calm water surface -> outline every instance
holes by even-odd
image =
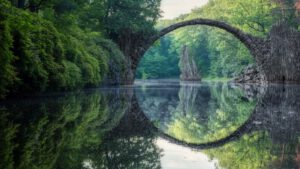
[[[283,169],[300,169],[300,86],[288,86],[272,85],[268,86],[240,85],[224,83],[181,83],[175,80],[161,80],[159,81],[137,81],[134,86],[115,88],[104,88],[74,93],[51,94],[21,99],[12,99],[0,102],[0,168],[7,169],[140,169]]]

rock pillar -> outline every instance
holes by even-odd
[[[180,63],[179,64],[181,72],[180,79],[184,81],[199,81],[201,80],[201,76],[199,74],[194,58],[189,55],[188,49],[186,45],[184,45],[182,50],[182,54],[180,59]]]

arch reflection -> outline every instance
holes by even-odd
[[[174,142],[181,142],[187,146],[202,147],[204,148],[219,145],[221,145],[237,136],[242,130],[247,130],[248,124],[252,120],[252,116],[257,102],[257,95],[246,95],[241,88],[232,84],[217,83],[215,84],[194,84],[188,83],[186,84],[171,85],[158,88],[155,85],[149,86],[145,89],[139,87],[136,91],[136,97],[141,109],[148,118],[161,133],[162,137],[169,137]]]
[[[217,83],[207,84],[184,84],[180,87],[177,81],[162,84],[156,83],[147,83],[147,86],[139,86],[135,89],[135,96],[132,88],[103,89],[77,93],[61,94],[57,96],[48,96],[22,100],[13,100],[5,102],[0,102],[0,155],[1,159],[0,168],[10,169],[55,168],[143,168],[164,168],[169,165],[178,166],[182,162],[188,163],[184,156],[173,156],[177,154],[189,153],[192,160],[197,159],[201,161],[211,159],[217,161],[215,168],[234,169],[250,169],[299,168],[300,160],[300,86],[241,86]],[[227,135],[214,136],[220,130],[228,131]],[[247,112],[247,105],[250,105],[252,112]],[[184,132],[178,134],[174,128]],[[234,111],[243,113],[234,115]],[[203,133],[196,133],[199,128]],[[197,124],[189,123],[188,119]],[[226,127],[219,127],[222,123]],[[225,114],[215,112],[225,112]],[[191,126],[191,128],[181,128]]]

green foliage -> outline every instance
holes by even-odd
[[[273,148],[275,148],[267,132],[255,132],[255,133],[242,137],[239,141],[230,143],[226,145],[221,148],[219,148],[212,150],[207,150],[204,152],[212,158],[217,158],[219,163],[220,167],[228,169],[250,169],[273,168],[269,166],[272,162],[279,159],[281,155],[275,155],[271,153]]]
[[[10,85],[11,85],[16,82],[17,78],[16,77],[16,73],[14,67],[10,64],[13,62],[14,58],[14,56],[11,50],[10,51],[12,44],[12,38],[10,33],[10,29],[7,23],[8,22],[0,22],[0,42],[1,40],[0,47],[0,72],[0,98],[5,96],[4,95],[8,92]]]
[[[107,6],[106,10],[105,22],[106,30],[109,31],[111,35],[116,34],[120,36],[124,36],[126,34],[139,34],[143,33],[143,36],[153,33],[155,24],[160,15],[159,10],[160,12],[160,4],[161,0],[150,0],[152,1],[144,0],[126,0],[122,1],[116,0],[111,0],[106,2],[106,6]]]
[[[82,80],[81,82],[82,77],[81,70],[77,65],[69,61],[65,60],[62,62],[64,69],[64,75],[63,80],[64,78],[64,82],[63,86],[67,89],[75,89],[79,86],[82,86]]]
[[[295,138],[284,138],[290,141],[288,142],[282,143],[274,140],[274,136],[268,132],[264,131],[256,131],[252,133],[246,134],[237,141],[227,144],[221,147],[209,150],[205,150],[204,153],[210,156],[211,160],[212,158],[218,159],[218,164],[220,168],[229,169],[247,169],[278,168],[294,168],[297,164],[297,155],[295,152],[295,148],[297,152],[299,141],[292,140]]]
[[[93,18],[86,19],[87,15],[86,10],[96,7],[99,8],[104,5],[100,1],[96,1],[89,3],[82,1],[65,1],[61,0],[45,2],[41,3],[39,7],[39,13],[33,13],[29,11],[12,7],[9,2],[4,0],[0,2],[1,11],[0,16],[1,20],[0,27],[1,50],[0,55],[1,70],[0,81],[0,97],[17,92],[40,92],[52,90],[72,90],[84,87],[93,87],[98,86],[103,83],[109,70],[109,61],[116,61],[121,68],[117,73],[122,74],[122,70],[126,69],[123,55],[117,46],[112,42],[104,39],[100,28],[92,27],[88,27],[92,24],[84,26],[85,22],[92,22]],[[37,4],[39,1],[31,1],[27,3]],[[84,5],[84,9],[79,8]],[[96,12],[92,15],[96,16]]]
[[[1,18],[0,32],[3,48],[1,64],[1,75],[0,96],[3,97],[8,94],[23,92],[40,92],[52,90],[72,90],[84,87],[94,87],[104,84],[120,84],[126,80],[130,67],[131,62],[123,54],[123,53],[128,57],[135,52],[142,42],[155,33],[154,26],[160,15],[160,0],[149,1],[145,0],[133,1],[132,0],[120,1],[115,0],[111,1],[95,0],[91,1],[81,0],[51,0],[47,1],[41,0],[0,0],[1,10],[0,16]],[[114,42],[106,39],[107,37],[112,39]]]
[[[103,164],[109,168],[119,168],[134,169],[138,168],[145,169],[162,169],[161,162],[162,151],[156,144],[156,139],[155,135],[149,134],[145,134],[145,136],[139,136],[123,137],[119,138],[119,137],[114,138],[103,145],[103,149],[106,149],[106,152],[103,153],[103,161],[98,161],[98,163]]]
[[[204,26],[192,26],[180,29],[173,32],[168,35],[171,45],[163,47],[165,51],[174,51],[174,56],[178,58],[181,54],[182,45],[187,45],[190,50],[190,54],[196,58],[197,65],[202,77],[207,78],[232,78],[242,70],[246,66],[254,63],[253,58],[246,47],[238,40],[230,34],[222,30]],[[291,19],[290,23],[295,24],[294,20],[296,19],[294,6],[294,2],[290,1],[284,1],[283,7],[280,6],[280,3],[273,0],[210,0],[205,6],[195,9],[190,13],[179,17],[173,20],[160,20],[156,27],[160,29],[184,20],[188,20],[198,18],[204,18],[213,19],[225,22],[255,36],[266,37],[272,25],[283,18]],[[144,58],[141,62],[137,77],[142,78],[141,74],[145,74],[149,78],[163,78],[167,75],[162,75],[156,71],[152,71],[154,67],[159,67],[160,71],[168,69],[175,69],[177,64],[172,63],[162,66],[156,62],[157,54],[151,51],[162,50],[161,47],[153,47],[144,57]],[[167,57],[171,58],[171,54],[159,54],[161,58]],[[178,75],[169,73],[166,77],[173,77]],[[280,9],[284,7],[283,11]]]
[[[18,73],[18,77],[22,81],[18,84],[20,89],[21,88],[26,91],[33,91],[31,90],[43,91],[47,88],[49,83],[53,83],[55,85],[60,82],[62,77],[59,72],[62,72],[63,68],[60,64],[63,58],[63,51],[62,44],[60,40],[59,35],[55,28],[49,23],[35,16],[30,15],[27,12],[19,11],[19,15],[12,14],[9,19],[9,21],[15,21],[10,23],[12,29],[11,33],[14,39],[12,50],[17,60],[12,64],[15,66]]]
[[[146,53],[138,67],[136,75],[137,78],[148,79],[163,78],[178,77],[179,75],[179,69],[178,65],[179,59],[176,52],[172,50],[172,43],[171,45],[172,39],[168,36],[161,39],[159,44],[157,46],[153,47]]]
[[[217,29],[211,29],[207,27],[194,26],[193,29],[187,28],[183,29],[174,35],[179,37],[177,41],[180,43],[188,42],[194,51],[194,55],[198,58],[198,65],[202,71],[204,70],[203,77],[220,77],[231,78],[241,71],[242,68],[253,63],[253,59],[247,48],[232,35],[224,31]],[[271,15],[276,8],[276,4],[271,2],[270,0],[257,0],[253,1],[247,0],[239,0],[231,1],[227,0],[223,1],[219,0],[211,0],[208,4],[201,8],[193,10],[193,12],[182,19],[186,20],[196,18],[209,18],[227,22],[229,24],[239,28],[244,31],[253,35],[262,37],[266,36],[271,27],[280,18],[276,15]]]
[[[96,40],[96,44],[100,45],[104,50],[104,54],[108,56],[108,60],[107,63],[109,64],[103,64],[103,66],[106,66],[108,70],[108,71],[105,76],[104,83],[107,84],[116,84],[118,85],[125,81],[126,81],[126,74],[129,72],[126,72],[130,69],[128,61],[124,56],[122,52],[120,51],[118,46],[110,40],[100,38]]]
[[[137,53],[141,49],[141,45],[145,43],[156,31],[154,27],[157,20],[160,16],[160,4],[161,0],[110,0],[105,2],[105,15],[103,20],[104,22],[104,28],[109,38],[113,40],[116,44],[117,43],[124,55],[129,58],[139,57]],[[131,64],[131,62],[128,63]]]

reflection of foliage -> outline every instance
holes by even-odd
[[[266,168],[270,162],[276,158],[271,153],[271,141],[266,132],[258,132],[251,135],[247,135],[243,137],[239,141],[228,144],[223,147],[215,149],[204,151],[212,158],[217,158],[220,166],[227,169],[251,169]]]
[[[233,142],[226,145],[220,148],[212,149],[204,152],[212,158],[218,159],[219,165],[221,168],[228,169],[253,169],[276,168],[296,168],[295,159],[296,155],[295,150],[296,145],[294,143],[284,144],[273,144],[270,135],[266,132],[255,132],[255,133],[243,136],[239,141]]]
[[[191,88],[181,87],[180,96],[180,103],[173,115],[173,121],[168,126],[167,133],[176,138],[191,143],[200,143],[217,140],[230,134],[246,121],[253,110],[255,105],[255,101],[246,99],[245,98],[242,90],[224,84],[220,86],[218,85],[211,87],[208,95],[203,95],[203,90],[209,90],[209,89],[193,87]],[[192,93],[193,94],[187,97],[181,97],[188,93]],[[187,109],[188,106],[181,106],[184,104],[188,104],[193,107]],[[188,91],[194,89],[197,91]]]
[[[94,160],[97,155],[94,149],[102,143],[104,132],[112,129],[117,124],[107,123],[108,121],[117,122],[116,118],[120,119],[124,113],[128,105],[125,101],[126,96],[121,96],[119,101],[111,103],[109,98],[105,97],[98,92],[91,94],[82,94],[59,97],[57,100],[51,99],[27,101],[21,103],[7,104],[4,109],[0,109],[1,114],[0,123],[1,127],[0,136],[0,156],[2,160],[0,164],[1,168],[32,169],[57,168],[82,168],[83,162],[86,158]]]
[[[15,136],[17,129],[18,126],[10,123],[7,118],[8,114],[8,112],[0,108],[0,126],[1,130],[0,135],[0,156],[1,160],[0,167],[1,168],[13,169],[14,164],[13,159],[13,150],[15,149],[16,145],[14,145],[12,141],[15,137]]]
[[[155,140],[153,136],[131,136],[133,137],[115,138],[101,146],[103,151],[102,156],[103,164],[108,168],[136,169],[161,169],[160,163],[161,151],[155,144]]]
[[[299,137],[299,130],[300,126],[299,119],[299,105],[297,101],[299,100],[299,87],[291,86],[286,86],[283,91],[281,86],[269,86],[266,88],[260,88],[264,93],[261,98],[260,102],[256,106],[254,118],[251,125],[251,133],[244,133],[245,135],[239,140],[235,142],[232,142],[222,147],[205,151],[210,157],[218,159],[220,167],[226,169],[262,169],[266,168],[275,169],[284,169],[299,168],[300,164]],[[244,110],[241,106],[240,110]],[[247,98],[243,98],[245,101]]]
[[[294,87],[291,89],[287,88],[283,91],[281,87],[277,87],[271,86],[267,88],[260,102],[256,105],[255,97],[260,97],[259,94],[253,94],[251,90],[246,90],[246,93],[233,85],[225,85],[213,84],[208,86],[203,85],[199,86],[188,86],[182,85],[179,94],[179,99],[174,98],[174,93],[178,93],[178,90],[164,90],[166,89],[146,90],[138,93],[137,97],[143,110],[151,120],[155,121],[160,130],[178,139],[188,142],[197,143],[210,141],[222,138],[228,135],[247,120],[252,111],[256,111],[252,116],[252,122],[248,129],[251,129],[251,133],[240,133],[244,134],[239,140],[228,143],[221,147],[204,151],[210,158],[218,160],[218,167],[225,169],[284,169],[299,168],[300,163],[299,114],[294,112],[298,112],[300,106],[296,103],[298,96],[298,89]]]

